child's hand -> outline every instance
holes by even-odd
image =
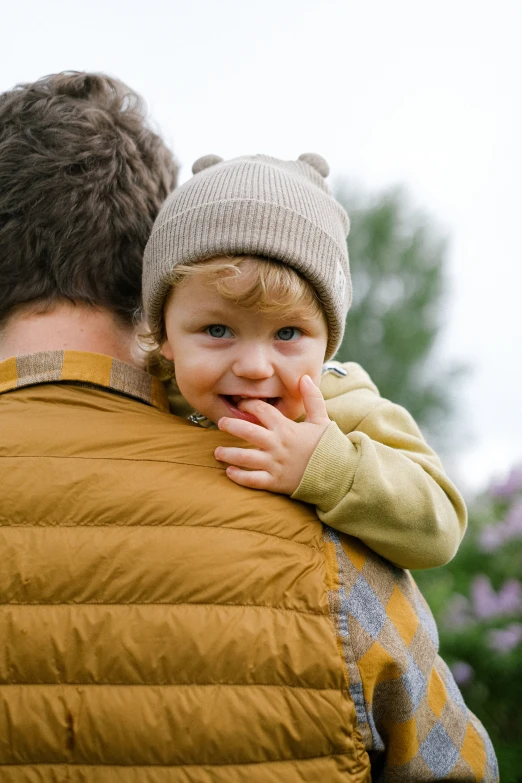
[[[284,417],[280,411],[262,400],[243,401],[240,407],[260,420],[261,426],[239,419],[228,417],[220,418],[218,428],[253,444],[256,448],[217,447],[214,452],[216,459],[230,464],[226,471],[228,477],[242,486],[290,495],[297,489],[313,452],[330,423],[322,394],[309,376],[305,375],[300,379],[299,388],[303,401],[306,417],[304,421],[298,423]]]

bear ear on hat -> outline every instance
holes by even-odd
[[[217,155],[213,154],[208,154],[197,159],[194,163],[192,167],[192,172],[194,175],[204,170],[205,169],[217,164],[223,162],[223,158]]]
[[[298,160],[305,162],[313,168],[324,178],[328,177],[330,171],[329,166],[326,160],[321,156],[315,153],[304,153],[299,156]]]

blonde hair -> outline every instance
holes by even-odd
[[[206,276],[210,287],[227,301],[231,301],[246,309],[253,309],[256,313],[277,314],[282,317],[299,317],[306,320],[313,320],[319,317],[327,324],[324,309],[311,283],[290,266],[272,259],[255,256],[242,255],[213,258],[191,264],[180,264],[175,267],[169,279],[172,291],[182,282],[196,276]],[[172,363],[162,357],[160,350],[166,336],[164,318],[157,332],[147,332],[140,335],[142,346],[148,353],[148,369],[163,377],[173,377]]]

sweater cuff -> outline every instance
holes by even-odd
[[[322,512],[326,513],[336,506],[347,494],[351,488],[360,457],[359,451],[347,436],[343,434],[335,422],[331,422],[319,442],[310,459],[300,483],[290,498],[306,502],[315,506]]]

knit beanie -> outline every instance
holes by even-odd
[[[351,284],[346,239],[349,229],[349,220],[344,208],[331,196],[325,181],[330,169],[322,156],[306,152],[296,161],[285,161],[263,155],[245,156],[226,161],[212,154],[196,160],[192,169],[194,176],[167,198],[156,220],[144,254],[143,289],[145,315],[152,332],[161,330],[165,300],[171,288],[172,273],[179,263],[188,264],[218,256],[245,255],[260,256],[282,262],[292,267],[310,282],[323,306],[328,325],[327,360],[334,355],[342,339],[346,315],[351,302]]]

